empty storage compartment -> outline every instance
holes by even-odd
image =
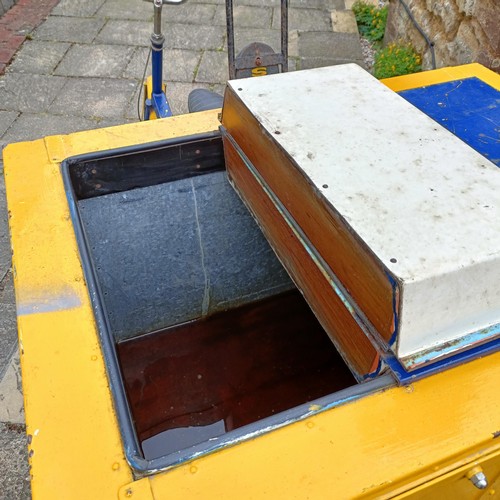
[[[377,390],[393,383],[387,376],[358,385],[338,352],[279,262],[255,222],[227,181],[220,135],[208,134],[72,158],[63,162],[63,173],[83,264],[106,359],[108,373],[128,460],[138,473],[152,473],[200,454],[258,435],[311,414]]]

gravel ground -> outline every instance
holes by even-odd
[[[364,38],[360,36],[361,48],[364,59],[365,64],[368,71],[372,72],[374,61],[375,50],[371,42]]]
[[[31,498],[30,489],[30,477],[29,468],[27,460],[27,438],[25,432],[25,426],[20,424],[6,423],[0,423],[0,500],[27,500]]]
[[[376,51],[374,48],[372,43],[368,40],[360,36],[361,47],[364,59],[365,64],[368,71],[373,72],[374,56]],[[388,5],[389,1],[387,0],[379,0],[378,5],[380,8]]]

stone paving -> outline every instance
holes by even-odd
[[[10,50],[0,58],[0,93],[0,149],[10,142],[30,140],[45,136],[137,121],[137,100],[148,52],[153,10],[150,2],[138,0],[20,0],[0,20],[0,57],[4,48]],[[187,112],[187,96],[195,88],[208,88],[222,93],[228,74],[224,0],[189,0],[184,5],[165,6],[163,12],[163,28],[166,38],[164,77],[168,84],[168,94],[175,114]],[[0,177],[0,499],[22,499],[30,497],[23,406],[15,316],[4,179]],[[289,23],[290,69],[301,69],[350,62],[361,64],[363,59],[354,17],[350,10],[353,0],[290,0]],[[279,0],[236,0],[235,4],[236,44],[237,51],[249,42],[262,41],[279,49]],[[4,172],[0,158],[0,175]]]

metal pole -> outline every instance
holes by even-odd
[[[235,57],[234,34],[233,9],[233,0],[226,0],[226,11],[227,33],[228,59],[229,79],[236,79]]]
[[[153,94],[159,94],[162,92],[163,52],[164,37],[161,31],[161,22],[162,0],[154,0],[154,28],[151,37],[152,59],[152,90]]]
[[[283,57],[282,72],[288,72],[288,0],[281,0],[281,50]]]

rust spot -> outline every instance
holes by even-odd
[[[30,459],[34,454],[34,450],[30,450],[28,455]]]
[[[500,437],[500,431],[495,431],[497,432],[493,432],[493,437],[494,439]]]

